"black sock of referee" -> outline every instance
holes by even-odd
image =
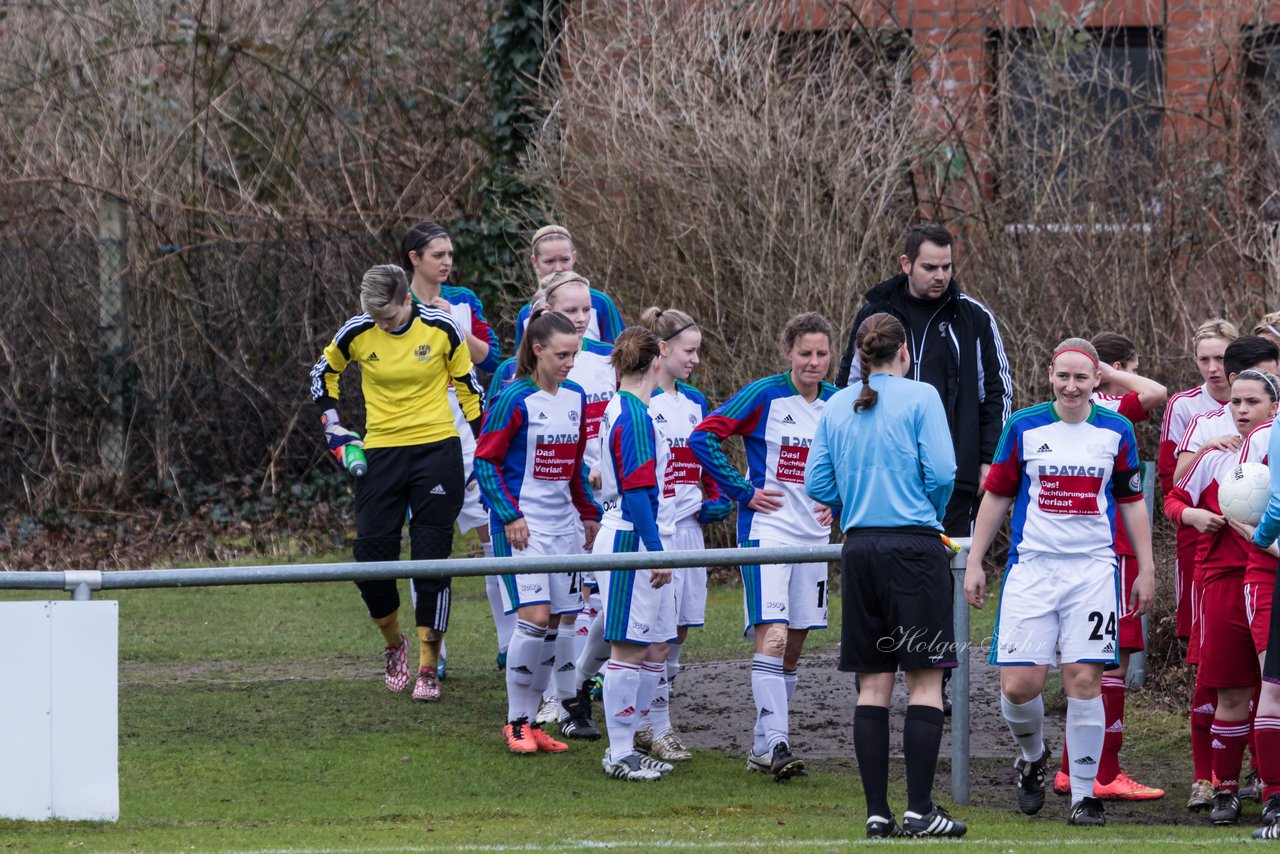
[[[928,813],[934,807],[931,796],[945,717],[942,710],[922,705],[909,705],[906,711],[903,738],[903,746],[907,780],[908,810],[921,815]]]
[[[858,705],[855,710],[854,727],[854,748],[866,800],[868,817],[877,816],[887,818],[892,814],[887,799],[887,791],[889,756],[889,718],[888,709],[875,706]]]

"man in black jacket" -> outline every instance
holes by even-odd
[[[952,235],[939,224],[925,223],[912,227],[905,235],[905,251],[900,260],[902,273],[871,288],[855,320],[839,368],[836,385],[842,387],[859,378],[855,337],[863,319],[883,311],[900,318],[907,332],[912,364],[909,377],[935,386],[946,409],[958,464],[955,486],[943,525],[948,535],[969,537],[982,487],[1006,419],[1011,413],[1012,379],[994,315],[981,303],[960,292],[952,277]]]

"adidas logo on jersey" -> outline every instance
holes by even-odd
[[[1216,714],[1216,708],[1214,704],[1210,703],[1206,703],[1198,707],[1193,708],[1193,713],[1210,714]]]
[[[1073,760],[1074,764],[1085,766],[1094,766],[1097,764],[1095,759],[1089,755],[1078,759]]]
[[[1051,453],[1052,451],[1049,445],[1045,443],[1038,448],[1036,453]]]
[[[1100,650],[1104,653],[1114,653],[1114,645],[1109,642]]]
[[[544,421],[547,417],[544,412],[540,412],[536,415],[537,420]]]
[[[438,484],[432,489],[430,494],[437,495],[443,495],[447,494],[445,490],[442,485]]]
[[[659,414],[655,419],[656,423],[664,424],[668,422],[663,415]]]
[[[796,424],[794,418],[790,414],[786,414],[782,420],[781,424],[788,424],[792,425]]]
[[[635,713],[635,706],[628,706],[616,714],[615,717],[620,718],[627,718],[632,717]]]
[[[370,362],[374,362],[379,361],[376,351],[372,351],[369,355],[366,361]]]
[[[1118,719],[1106,728],[1105,732],[1110,733],[1123,733],[1124,729],[1123,720]]]

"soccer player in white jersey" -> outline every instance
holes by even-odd
[[[1235,529],[1225,523],[1218,500],[1218,480],[1238,463],[1240,452],[1230,447],[1205,448],[1197,453],[1195,462],[1165,499],[1165,514],[1174,520],[1197,527],[1202,533],[1196,557],[1195,596],[1193,603],[1198,659],[1197,684],[1216,691],[1215,716],[1210,730],[1215,744],[1212,751],[1212,772],[1217,788],[1209,818],[1215,825],[1235,824],[1240,812],[1239,790],[1243,753],[1249,738],[1250,704],[1259,679],[1259,669],[1244,596],[1244,584],[1249,558],[1249,544]],[[1236,374],[1228,407],[1241,442],[1255,428],[1275,417],[1278,384],[1270,373],[1249,369]]]
[[[544,307],[570,318],[581,342],[568,378],[582,388],[587,398],[584,426],[586,441],[583,463],[592,479],[593,489],[599,485],[598,462],[600,458],[600,425],[604,410],[617,388],[616,374],[608,359],[613,347],[587,336],[591,306],[591,290],[589,281],[573,272],[559,272],[544,278],[530,303],[537,308]],[[589,701],[574,715],[569,714],[556,699],[549,696],[537,716],[544,724],[560,719],[563,733],[568,737],[598,738],[599,734],[590,723]],[[495,395],[515,374],[515,360],[509,358],[494,372],[489,395]],[[574,660],[578,658],[582,645],[575,623],[581,616],[565,614],[562,619],[562,631],[574,646]],[[579,578],[587,588],[588,606],[583,609],[589,613],[598,606],[598,599],[593,595],[594,581],[587,573]],[[573,660],[562,660],[560,667],[568,667]],[[578,681],[576,667],[572,676]],[[587,628],[585,624],[581,628],[584,635]]]
[[[605,510],[593,553],[608,554],[664,550],[657,526],[659,475],[666,465],[667,447],[657,438],[647,407],[658,380],[660,352],[656,335],[641,327],[630,327],[619,336],[611,360],[619,375],[619,392],[609,403],[602,423],[603,439],[601,502]],[[664,606],[664,589],[671,581],[671,569],[601,571],[598,575],[604,607],[599,618],[611,650],[604,676],[603,702],[609,744],[602,763],[606,776],[631,781],[654,780],[671,771],[673,766],[637,752],[634,746],[634,731],[639,712],[649,701],[640,693],[657,685],[657,679],[642,679],[647,648],[674,635],[674,608]]]
[[[1165,408],[1157,457],[1157,473],[1162,495],[1167,495],[1174,488],[1177,451],[1191,421],[1196,415],[1220,408],[1230,397],[1230,386],[1223,368],[1223,356],[1226,348],[1239,334],[1234,325],[1222,319],[1211,319],[1200,324],[1192,338],[1194,362],[1204,381],[1201,385],[1172,395]],[[1213,692],[1206,688],[1199,688],[1193,693],[1190,712],[1193,773],[1191,792],[1187,805],[1189,809],[1207,809],[1212,805],[1213,787],[1209,778],[1212,751],[1210,731],[1213,715]],[[1200,533],[1190,526],[1178,525],[1176,529],[1175,586],[1175,636],[1187,642],[1191,636],[1191,593],[1195,555]]]
[[[652,307],[643,312],[638,323],[658,336],[661,355],[658,385],[650,399],[649,409],[659,441],[667,444],[668,463],[659,474],[661,491],[657,522],[665,551],[701,549],[705,546],[701,524],[721,521],[732,511],[732,504],[693,456],[688,440],[693,428],[709,414],[706,398],[698,389],[686,382],[699,361],[701,333],[692,317],[681,310]],[[642,717],[635,734],[636,748],[664,761],[680,761],[691,757],[671,725],[669,705],[669,686],[679,666],[679,658],[690,627],[701,627],[705,620],[707,577],[706,567],[674,569],[667,602],[675,611],[676,637],[651,645],[645,662],[662,667],[642,671],[642,678],[657,680],[649,712],[641,708]]]
[[[574,555],[583,549],[583,532],[589,546],[597,533],[600,509],[592,499],[582,458],[586,437],[583,425],[586,402],[583,390],[567,378],[579,349],[573,322],[556,312],[537,311],[517,355],[519,362],[516,379],[500,393],[486,414],[476,453],[476,474],[491,513],[491,531],[497,555]],[[558,640],[559,616],[577,614],[583,603],[575,572],[501,576],[504,611],[518,615],[507,658],[508,721],[503,734],[512,753],[559,752],[568,749],[532,721],[556,663],[571,658],[572,642]],[[571,672],[565,679],[557,672],[555,688],[559,696],[570,697],[575,687]],[[581,519],[582,529],[574,524],[574,517]]]
[[[1115,527],[1115,549],[1120,585],[1121,612],[1118,623],[1119,668],[1107,671],[1102,678],[1102,693],[1106,723],[1104,745],[1098,762],[1094,796],[1104,800],[1145,800],[1163,798],[1165,790],[1140,784],[1119,768],[1119,755],[1123,742],[1125,703],[1125,676],[1131,652],[1145,649],[1140,616],[1125,607],[1131,596],[1137,569],[1136,554],[1126,534],[1122,518],[1117,517]],[[1091,398],[1096,405],[1119,412],[1134,424],[1146,421],[1153,410],[1164,404],[1167,394],[1164,386],[1137,373],[1139,361],[1134,342],[1120,333],[1102,332],[1090,339],[1099,356],[1102,382]],[[1061,765],[1054,782],[1055,792],[1065,795],[1070,793],[1069,755],[1064,743]]]
[[[1118,664],[1117,624],[1119,608],[1113,539],[1116,510],[1122,515],[1139,562],[1131,606],[1140,613],[1147,609],[1155,591],[1150,528],[1142,497],[1136,442],[1132,425],[1121,415],[1095,405],[1090,399],[1101,380],[1096,350],[1088,341],[1071,337],[1056,347],[1048,369],[1054,400],[1016,412],[1006,424],[987,480],[965,573],[965,595],[972,606],[981,607],[987,595],[983,561],[1009,508],[1013,509],[1009,554],[989,659],[1000,668],[1002,713],[1023,754],[1018,763],[1018,809],[1031,816],[1044,807],[1047,748],[1044,738],[1042,693],[1047,672],[1059,649],[1067,707],[1066,738],[1071,760],[1072,803],[1068,824],[1104,825],[1103,802],[1094,796],[1097,764],[1103,746],[1105,722],[1100,680],[1105,666]]]
[[[463,331],[474,366],[478,372],[492,372],[502,360],[498,338],[485,316],[483,303],[472,289],[448,283],[454,257],[452,240],[443,226],[424,220],[407,231],[400,241],[400,263],[410,281],[410,296],[415,304],[425,304],[449,313]],[[488,533],[488,515],[482,506],[473,475],[475,440],[466,426],[466,418],[458,401],[455,388],[449,389],[449,402],[462,444],[465,477],[467,481],[463,506],[455,525],[462,534],[475,530],[485,556],[493,557],[493,548]],[[437,679],[445,679],[446,661],[444,641],[439,639]],[[500,667],[504,664],[506,644],[500,641],[498,662]]]
[[[738,539],[742,547],[763,547],[828,544],[832,511],[807,497],[804,480],[809,452],[825,402],[838,390],[825,380],[831,366],[831,325],[820,315],[808,312],[789,319],[780,336],[780,347],[790,369],[747,385],[700,423],[689,438],[698,461],[728,496],[738,502]],[[747,631],[754,632],[755,651],[751,678],[757,718],[747,769],[772,774],[777,781],[804,775],[803,763],[789,747],[789,707],[798,679],[798,665],[808,631],[827,627],[828,567],[823,563],[742,566]],[[749,468],[746,478],[730,463],[720,444],[734,434],[743,438]]]
[[[559,272],[573,272],[577,259],[577,252],[569,231],[560,225],[552,224],[538,229],[532,237],[530,261],[538,281]],[[612,299],[604,292],[591,288],[591,307],[587,322],[587,337],[606,343],[612,344],[625,327],[621,315]],[[521,307],[517,316],[515,331],[515,341],[518,346],[528,322],[532,302]]]

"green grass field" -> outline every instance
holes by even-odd
[[[385,692],[379,674],[379,642],[351,584],[327,584],[126,592],[120,594],[120,747],[121,819],[117,824],[0,821],[0,848],[18,851],[287,851],[291,852],[649,850],[843,850],[863,845],[863,805],[851,759],[818,761],[809,779],[781,785],[745,771],[741,756],[702,751],[661,783],[642,785],[606,780],[599,770],[602,745],[575,746],[568,755],[516,757],[505,753],[497,732],[505,712],[504,685],[492,662],[494,643],[480,579],[457,580],[445,699],[427,706]],[[1247,838],[1249,823],[1232,830],[1116,822],[1099,832],[1066,828],[1060,801],[1033,820],[1013,814],[1011,794],[979,783],[1008,763],[974,763],[974,805],[952,810],[972,827],[965,844],[1012,852],[1062,845],[1138,851],[1161,845],[1208,849]],[[714,588],[711,625],[688,645],[688,660],[742,658],[748,651],[739,634],[740,590]],[[1131,727],[1142,743],[1137,754],[1143,764],[1171,761],[1186,745],[1170,732],[1178,723],[1135,706]],[[838,632],[815,634],[816,643],[833,644]],[[900,805],[905,797],[899,782],[890,795]],[[938,796],[946,802],[944,762]],[[48,596],[8,594],[5,598],[41,599]]]

